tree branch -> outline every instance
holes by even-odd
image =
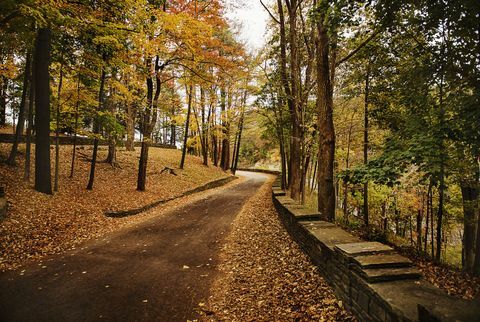
[[[268,8],[263,2],[264,1],[260,0],[260,2],[261,4],[268,13],[273,20],[278,24],[280,24],[280,22],[271,12]]]
[[[341,64],[345,62],[356,54],[372,40],[376,35],[380,33],[380,30],[376,30],[378,31],[375,31],[366,39],[353,50],[348,54],[337,62],[335,66],[339,66]]]

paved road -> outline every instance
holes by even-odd
[[[57,256],[51,261],[44,261],[46,267],[35,265],[27,268],[23,276],[19,271],[0,274],[0,322],[40,321],[183,321],[195,319],[198,315],[195,310],[199,303],[207,299],[210,286],[214,280],[219,250],[232,222],[245,202],[266,181],[266,174],[238,173],[247,179],[232,186],[218,189],[216,193],[176,209],[170,213],[153,218],[138,226],[116,232],[102,241],[87,243],[84,249],[71,256]]]

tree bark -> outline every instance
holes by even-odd
[[[205,93],[203,89],[204,88],[200,88],[200,99],[202,118],[201,132],[201,136],[203,163],[206,167],[208,164],[208,121],[206,122],[205,113],[206,115],[205,106]]]
[[[137,191],[145,191],[146,187],[146,179],[147,171],[148,155],[149,145],[151,138],[151,131],[150,127],[151,121],[151,115],[153,108],[153,99],[153,80],[151,75],[149,75],[146,80],[147,90],[147,107],[144,112],[141,122],[141,131],[143,135],[141,147],[141,151],[139,161],[137,181]],[[147,57],[147,69],[150,73],[151,63],[151,59]]]
[[[426,202],[426,224],[424,242],[424,251],[427,255],[428,253],[428,241],[429,227],[429,223],[430,217],[432,214],[430,206],[430,198],[432,187],[432,186],[430,183],[427,191]]]
[[[61,94],[63,79],[63,62],[61,62],[60,70],[60,74],[57,94],[56,119],[55,142],[55,159],[54,182],[54,191],[58,193],[59,185],[59,153],[60,148],[59,144],[60,122],[60,118],[61,98]]]
[[[4,77],[3,78],[2,83],[0,89],[0,126],[5,126],[6,124],[6,113],[7,99],[8,83],[8,79]]]
[[[68,177],[73,178],[74,176],[75,161],[76,155],[77,138],[78,128],[79,111],[80,103],[80,75],[78,75],[77,86],[77,94],[75,110],[74,134],[73,143],[72,156],[71,161],[70,176]]]
[[[108,151],[107,156],[105,162],[111,165],[112,166],[116,166],[117,163],[116,158],[116,154],[117,150],[116,149],[117,139],[117,135],[114,131],[114,133],[108,133]],[[109,105],[109,110],[113,118],[115,115],[115,107],[113,103],[109,101],[108,107]],[[112,91],[111,90],[111,95],[114,95]]]
[[[223,88],[221,91],[221,109],[222,129],[221,154],[220,163],[220,167],[225,171],[229,169],[230,163],[230,152],[229,131],[228,108],[226,101],[227,99],[227,93]],[[228,99],[230,100],[231,98],[229,95]]]
[[[187,148],[187,144],[189,127],[191,110],[192,104],[193,86],[192,83],[189,87],[188,95],[188,99],[187,114],[185,125],[184,136],[182,151],[182,155],[180,165],[180,169],[184,169],[185,160]]]
[[[470,274],[474,273],[475,255],[476,222],[476,213],[478,213],[479,193],[479,188],[473,185],[462,184],[461,189],[463,206],[464,220],[463,251],[464,249],[464,265],[463,269]]]
[[[329,50],[329,40],[327,31],[323,25],[323,19],[319,19],[317,23],[318,39],[316,40],[317,50],[317,64],[316,68],[317,76],[317,104],[319,140],[318,167],[318,209],[322,217],[322,219],[333,222],[335,218],[335,193],[333,176],[334,166],[335,140],[335,136],[333,120],[333,90],[330,77]]]
[[[416,218],[416,232],[417,236],[416,244],[418,253],[420,253],[422,249],[422,232],[423,214],[423,208],[418,210]]]
[[[172,117],[170,121],[171,122],[170,129],[170,143],[172,146],[176,146],[176,125],[174,120],[173,119],[174,115],[175,117],[175,107],[172,107]]]
[[[94,181],[95,175],[95,171],[97,159],[99,140],[98,135],[100,132],[100,126],[99,122],[98,115],[94,117],[94,135],[95,133],[93,151],[91,163],[89,181],[87,186],[87,190],[93,190]],[[105,84],[106,74],[104,63],[102,60],[102,66],[100,84],[98,100],[98,112],[103,111],[104,99],[104,88]]]
[[[9,156],[7,160],[7,164],[12,165],[16,165],[16,158],[18,150],[18,146],[23,133],[25,120],[26,106],[26,101],[29,84],[30,73],[31,65],[31,55],[29,51],[26,56],[26,61],[24,75],[23,83],[22,94],[19,112],[18,121],[16,129],[14,142]]]
[[[127,114],[126,123],[127,138],[126,141],[126,150],[129,151],[135,151],[134,143],[135,135],[135,111],[136,111],[135,107],[132,102],[132,104],[127,104],[126,109]]]
[[[37,33],[35,56],[35,87],[36,111],[35,115],[36,137],[35,160],[35,190],[48,194],[52,194],[50,159],[50,77],[49,72],[51,49],[51,30],[46,28],[40,28]]]
[[[479,206],[478,203],[478,199],[477,201],[477,228],[476,241],[475,260],[473,274],[476,276],[480,276],[480,213],[478,213]]]
[[[30,181],[31,165],[31,143],[34,115],[35,86],[35,78],[34,74],[35,66],[35,58],[30,71],[30,86],[29,97],[28,118],[26,136],[26,149],[25,160],[24,181]]]
[[[292,124],[291,142],[290,149],[290,173],[291,175],[289,188],[291,197],[295,200],[300,200],[302,189],[303,157],[302,153],[303,141],[302,120],[301,113],[302,115],[300,100],[300,73],[298,47],[297,18],[298,6],[298,0],[292,0],[287,5],[289,17],[289,33],[288,33],[290,53],[290,90],[291,104],[289,105],[290,109]]]
[[[369,95],[370,87],[369,89],[370,79],[370,66],[368,62],[365,83],[365,92],[364,115],[364,142],[363,149],[364,165],[367,166],[368,162],[369,132]],[[364,223],[365,227],[369,227],[369,217],[368,194],[368,181],[364,182],[363,193],[364,197],[363,204],[363,211]]]
[[[239,154],[241,143],[242,131],[243,133],[244,117],[246,105],[247,93],[245,90],[242,102],[242,110],[241,112],[239,125],[238,132],[238,136],[236,140],[236,149],[234,149],[234,160],[232,168],[232,173],[235,174],[237,169],[238,163]]]

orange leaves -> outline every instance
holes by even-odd
[[[204,321],[353,321],[354,319],[343,307],[343,303],[335,298],[332,290],[296,243],[292,241],[282,225],[272,204],[269,184],[265,184],[246,204],[232,226],[232,232],[227,240],[221,255],[220,274],[211,291],[212,295],[207,305],[198,305]]]

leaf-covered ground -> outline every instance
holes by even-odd
[[[320,275],[318,270],[290,237],[283,227],[273,206],[271,199],[271,182],[264,185],[255,196],[250,199],[236,219],[220,256],[221,263],[219,277],[212,287],[209,303],[200,303],[199,308],[206,321],[330,321],[350,321],[354,318],[344,310],[342,302],[336,299],[332,290]]]
[[[423,274],[426,280],[441,289],[445,291],[450,295],[467,300],[471,300],[475,298],[480,298],[480,277],[474,277],[469,275],[455,267],[443,264],[438,264],[429,259],[424,255],[418,253],[414,247],[410,246],[400,246],[390,242],[388,244],[396,249],[399,253],[413,261],[415,264]],[[351,229],[351,227],[346,226],[342,226],[343,228],[364,239],[368,240],[367,234],[361,229]]]
[[[457,270],[449,267],[437,265],[431,262],[421,258],[410,256],[424,275],[427,280],[436,286],[446,291],[448,294],[468,300],[470,300],[480,295],[480,277],[473,277]]]
[[[139,148],[135,152],[117,151],[118,168],[102,162],[97,163],[94,191],[86,191],[90,164],[87,160],[91,154],[91,147],[80,147],[78,151],[74,179],[69,179],[72,146],[61,146],[60,163],[60,190],[52,196],[39,193],[33,190],[33,181],[34,175],[32,166],[32,179],[30,183],[22,181],[24,164],[23,153],[18,160],[19,167],[10,167],[0,162],[0,184],[5,185],[8,204],[8,217],[0,222],[0,271],[12,269],[50,254],[59,253],[73,248],[86,240],[99,237],[137,220],[136,216],[119,219],[108,218],[103,214],[107,210],[124,210],[145,205],[154,201],[175,196],[208,182],[228,175],[214,166],[204,167],[199,158],[187,156],[185,171],[177,169],[180,158],[180,151],[166,149],[150,148],[146,192],[136,192],[136,184]],[[0,144],[0,160],[6,160],[11,144]],[[164,167],[174,168],[177,176],[166,173],[160,173]],[[99,160],[106,159],[106,147],[100,147]],[[52,149],[52,168],[55,154]],[[20,152],[24,151],[23,145]]]

